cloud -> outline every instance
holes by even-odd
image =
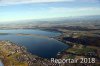
[[[85,11],[89,12],[87,11],[91,12],[96,11],[100,11],[100,8],[98,7],[84,7],[76,8],[72,8],[60,7],[56,8],[54,7],[50,7],[49,10],[50,13],[67,13],[78,12],[76,13],[81,12],[87,12]]]
[[[100,2],[100,0],[80,0],[83,2]]]
[[[0,0],[0,6],[11,5],[17,4],[21,4],[34,3],[41,3],[54,2],[90,2],[88,3],[95,2],[100,2],[100,0]]]
[[[18,4],[31,3],[40,3],[53,2],[65,2],[63,1],[67,2],[71,2],[76,0],[0,0],[0,5],[7,5]]]
[[[72,8],[60,7],[61,8],[57,7],[59,8],[51,7],[48,11],[49,13],[53,15],[54,14],[58,15],[59,17],[59,13],[62,17],[64,14],[65,17],[69,17],[80,16],[93,15],[100,15],[100,8],[98,7],[82,7]]]

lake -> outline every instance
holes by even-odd
[[[15,43],[20,46],[25,46],[27,48],[28,52],[33,53],[31,54],[37,55],[44,58],[55,58],[58,52],[60,52],[68,48],[68,45],[65,45],[65,44],[61,42],[51,38],[46,38],[49,37],[53,37],[58,36],[61,34],[58,32],[52,32],[46,31],[35,29],[32,30],[32,29],[27,30],[29,29],[18,29],[16,30],[0,30],[0,33],[9,33],[7,34],[2,35],[4,34],[0,34],[0,40],[9,40]],[[15,35],[20,33],[23,34],[32,34],[32,36],[30,35],[26,36],[28,35]],[[41,37],[42,36],[44,37]]]
[[[0,59],[0,66],[4,66],[2,62],[1,61]]]

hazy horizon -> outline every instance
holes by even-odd
[[[42,1],[38,0],[19,0],[21,1],[17,0],[0,0],[0,23],[3,22],[7,23],[8,22],[18,21],[21,20],[40,19],[56,18],[63,17],[69,18],[71,17],[86,16],[96,15],[100,15],[100,1],[98,0],[83,0],[85,1],[81,0],[40,0]]]

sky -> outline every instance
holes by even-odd
[[[0,22],[7,22],[14,21],[23,20],[38,19],[56,18],[61,17],[67,17],[65,18],[69,17],[67,18],[73,17],[84,16],[99,15],[100,15],[100,0],[0,0]]]

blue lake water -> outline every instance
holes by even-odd
[[[65,44],[54,39],[44,37],[40,37],[40,35],[43,36],[54,37],[60,35],[60,33],[58,32],[52,32],[39,30],[33,29],[35,30],[29,29],[31,30],[21,29],[23,30],[20,29],[18,30],[0,30],[0,33],[10,33],[6,35],[0,35],[0,40],[9,40],[15,43],[20,46],[25,46],[27,48],[28,52],[33,53],[31,54],[37,55],[41,57],[48,58],[52,58],[56,57],[57,53],[63,50],[68,48],[68,45],[65,45]],[[18,33],[29,34],[36,34],[36,36],[28,36],[22,35],[23,36],[14,35]]]
[[[4,66],[2,62],[0,60],[0,66]]]

